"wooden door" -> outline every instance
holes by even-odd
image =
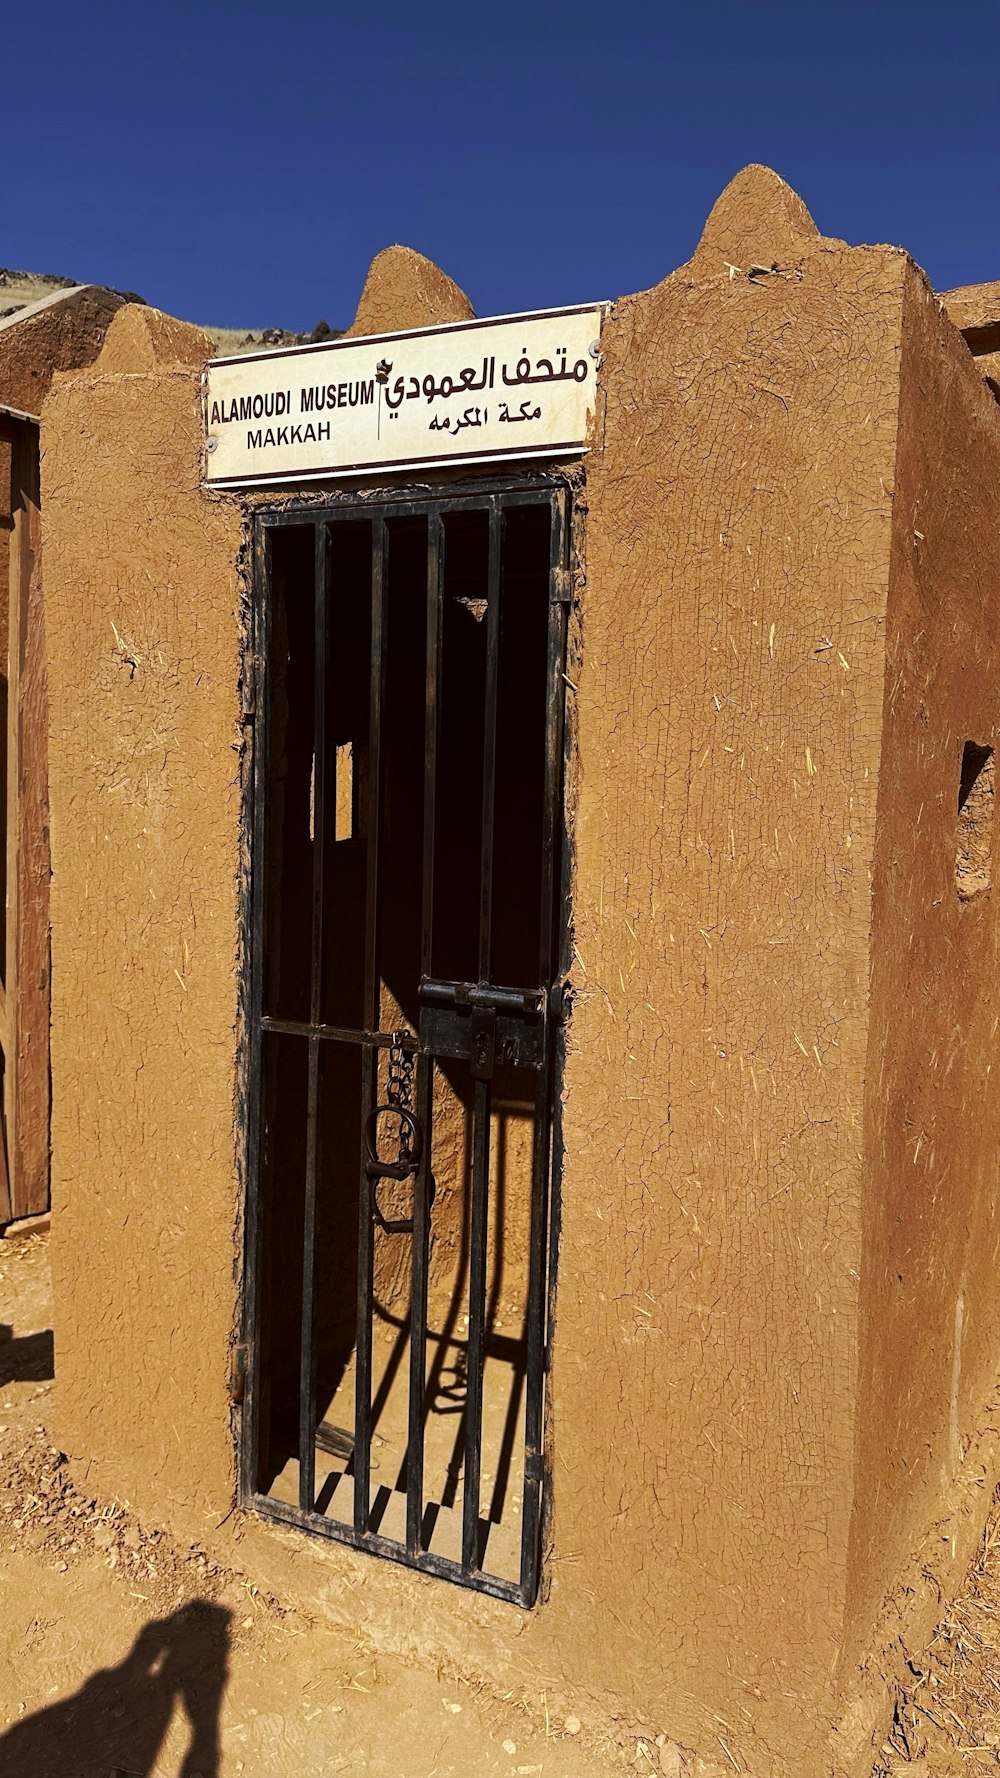
[[[49,844],[47,778],[47,697],[40,541],[39,428],[36,420],[0,408],[0,451],[10,459],[10,494],[7,525],[6,676],[0,699],[3,732],[0,749],[5,755],[1,787],[6,838],[3,857],[6,911],[2,941],[2,988],[0,992],[0,1047],[3,1053],[3,1152],[0,1167],[0,1224],[49,1210],[50,1089],[49,1068],[50,947],[49,936]]]

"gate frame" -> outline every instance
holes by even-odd
[[[340,487],[255,502],[249,513],[244,554],[249,592],[245,607],[242,689],[243,754],[238,1103],[238,1160],[243,1230],[238,1341],[229,1378],[237,1462],[237,1504],[269,1520],[528,1608],[535,1604],[545,1584],[544,1558],[552,1510],[550,1382],[563,1171],[562,1102],[572,951],[572,834],[569,817],[575,722],[569,694],[577,689],[567,670],[579,644],[573,621],[582,566],[582,537],[585,509],[576,504],[584,481],[580,470],[572,468],[470,477],[461,481],[435,477],[397,487]],[[550,560],[550,604],[555,575],[562,581],[558,600],[565,614],[558,768],[559,806],[553,884],[558,912],[555,977],[562,1015],[553,1020],[547,1118],[550,1131],[547,1221],[541,1290],[540,1446],[535,1468],[534,1557],[526,1573],[527,1536],[522,1526],[522,1579],[509,1582],[423,1550],[415,1554],[394,1540],[270,1498],[256,1484],[259,1430],[255,1399],[258,1370],[258,1314],[261,1285],[260,1207],[257,1141],[261,1082],[260,1031],[254,1028],[262,938],[260,884],[256,876],[267,753],[266,715],[267,635],[265,600],[269,583],[266,536],[269,529],[318,523],[322,514],[341,508],[391,517],[411,516],[435,507],[487,506],[492,496],[521,496],[512,504],[562,501],[562,564]],[[529,1478],[528,1440],[525,1436],[525,1483]]]

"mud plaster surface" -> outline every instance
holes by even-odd
[[[95,286],[83,286],[32,313],[10,317],[0,328],[0,403],[38,416],[54,374],[92,364],[100,350],[110,322],[125,300],[118,293]]]
[[[234,1066],[236,1015],[236,896],[240,791],[238,516],[221,506],[208,507],[199,490],[198,377],[190,371],[103,376],[97,371],[61,380],[49,403],[42,493],[52,512],[45,540],[51,725],[53,1000],[53,1266],[60,1316],[62,1437],[67,1449],[92,1458],[108,1491],[202,1511],[230,1495],[233,1464],[225,1392],[234,1310]],[[77,450],[81,436],[115,441],[115,449]]]
[[[772,1758],[774,1772],[816,1772],[816,1728],[830,1706],[830,1678],[843,1619],[847,1531],[853,1492],[855,1338],[869,881],[878,757],[904,256],[822,241],[794,213],[754,241],[712,227],[695,261],[650,293],[618,303],[601,339],[608,401],[604,451],[588,463],[587,579],[580,686],[575,894],[577,1000],[565,1083],[566,1176],[553,1394],[555,1451],[590,1417],[588,1471],[555,1472],[557,1540],[569,1520],[581,1565],[552,1589],[575,1615],[600,1598],[604,1632],[584,1656],[664,1702],[707,1741],[709,1713],[739,1760]]]
[[[914,1527],[927,1523],[938,1497],[959,1472],[996,1378],[1000,1246],[996,1165],[1000,1118],[991,1086],[999,982],[997,884],[966,901],[956,891],[958,785],[965,741],[995,748],[1000,740],[1000,577],[994,540],[1000,499],[1000,411],[919,274],[909,272],[905,292],[900,422],[896,469],[882,766],[876,835],[871,1029],[865,1126],[866,1200],[857,1511],[852,1542],[851,1595],[853,1625],[864,1623],[906,1558]]]
[[[822,240],[787,186],[751,173],[718,206],[695,261],[652,291],[617,303],[603,333],[606,434],[588,462],[588,537],[582,663],[574,663],[576,1000],[566,1078],[563,1218],[552,1400],[554,1514],[547,1600],[531,1615],[239,1517],[219,1533],[262,1584],[403,1653],[428,1653],[527,1687],[567,1673],[586,1696],[755,1773],[816,1778],[837,1700],[831,1675],[846,1612],[848,1528],[854,1495],[867,977],[906,258]],[[234,503],[199,495],[197,382],[189,372],[99,373],[64,381],[46,408],[46,590],[54,614],[53,711],[55,1218],[61,1433],[81,1475],[207,1537],[233,1498],[226,1350],[234,1319],[238,787],[239,515]],[[431,312],[413,288],[380,326],[419,325]]]
[[[1000,281],[994,281],[954,289],[944,293],[941,301],[951,322],[958,328],[976,328],[1000,322]]]
[[[471,302],[457,284],[432,262],[410,248],[394,244],[376,255],[368,272],[355,317],[344,337],[410,329],[458,322],[475,318]]]
[[[91,364],[98,354],[111,320],[124,301],[117,293],[98,287],[84,286],[45,302],[40,308],[6,318],[0,326],[0,405],[37,415],[55,375],[61,371]],[[11,452],[9,444],[0,443],[0,668],[6,678],[8,646],[10,559],[13,524],[11,513]]]

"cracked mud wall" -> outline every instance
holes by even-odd
[[[971,886],[957,877],[960,779],[966,742],[984,750],[1000,746],[1000,567],[997,556],[997,516],[1000,511],[1000,411],[965,345],[919,272],[910,268],[906,283],[881,779],[876,834],[871,1033],[866,1094],[865,1268],[863,1288],[857,1514],[852,1541],[849,1653],[863,1653],[884,1594],[892,1594],[961,1472],[970,1438],[982,1427],[987,1394],[995,1387],[1000,1296],[1000,1196],[996,1167],[1000,1121],[992,1070],[997,1044],[1000,968],[996,868],[981,870]],[[898,1599],[882,1629],[896,1634],[906,1613]]]
[[[564,1095],[566,1155],[553,1391],[556,1554],[553,1606],[575,1620],[583,1671],[659,1704],[672,1733],[711,1749],[721,1736],[750,1770],[816,1775],[843,1615],[852,1489],[870,873],[879,743],[904,256],[889,249],[852,249],[817,236],[799,201],[771,175],[750,169],[720,200],[695,260],[654,290],[618,303],[601,339],[608,412],[603,451],[589,459],[574,901],[576,998]],[[557,1565],[566,1544],[577,1554],[571,1570]]]
[[[53,1204],[52,1253],[56,1307],[59,1437],[104,1497],[127,1497],[146,1514],[178,1523],[226,1510],[234,1471],[224,1390],[235,1307],[234,1099],[237,1004],[237,886],[240,789],[238,515],[200,493],[198,370],[211,345],[193,329],[169,340],[168,362],[155,367],[156,312],[126,310],[110,331],[109,364],[57,379],[45,408],[43,456],[45,591],[51,707]]]
[[[552,1392],[553,1512],[545,1600],[531,1614],[237,1515],[225,1528],[265,1584],[397,1646],[537,1690],[557,1684],[755,1774],[809,1778],[827,1770],[836,1658],[857,1575],[872,1595],[869,1556],[847,1563],[855,1464],[871,893],[890,565],[901,327],[908,261],[892,249],[851,249],[818,236],[800,201],[772,175],[751,168],[722,197],[693,260],[655,289],[616,303],[603,331],[604,440],[586,461],[587,532],[581,663],[574,663],[575,1001],[565,1082],[563,1207]],[[237,878],[240,866],[238,506],[199,491],[196,343],[130,311],[111,334],[104,366],[59,381],[45,409],[43,488],[52,699],[54,1243],[61,1438],[101,1492],[125,1494],[156,1520],[214,1526],[230,1506],[233,1468],[226,1376],[236,1297]],[[383,325],[419,325],[387,286]],[[428,274],[426,301],[458,301]]]
[[[98,287],[84,286],[62,292],[0,320],[0,405],[38,415],[55,373],[92,364],[100,351],[110,322],[125,300],[118,293]],[[9,607],[10,551],[13,523],[11,508],[11,457],[9,445],[0,441],[0,672],[5,684],[7,672]]]
[[[91,365],[96,360],[113,317],[127,301],[121,294],[98,286],[84,285],[56,294],[0,320],[0,403],[38,416],[54,374]]]

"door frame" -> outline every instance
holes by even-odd
[[[245,633],[243,684],[244,757],[241,910],[239,1154],[243,1212],[243,1263],[240,1294],[240,1336],[231,1377],[231,1398],[235,1407],[240,1503],[271,1520],[305,1530],[525,1606],[535,1604],[542,1578],[542,1553],[551,1506],[548,1397],[560,1218],[563,1151],[561,1105],[571,944],[571,845],[568,780],[573,748],[572,679],[566,669],[579,647],[573,618],[580,550],[573,496],[580,483],[579,474],[525,473],[424,483],[417,486],[341,490],[256,505],[250,517],[250,596]],[[367,510],[389,520],[432,510],[487,506],[492,496],[513,504],[550,502],[557,541],[550,562],[550,602],[560,605],[564,614],[557,752],[558,812],[554,874],[556,897],[556,991],[545,1116],[550,1132],[546,1214],[539,1279],[537,1429],[533,1458],[530,1437],[525,1436],[525,1519],[520,1580],[508,1581],[404,1545],[316,1513],[290,1507],[259,1492],[256,1481],[259,1444],[258,1362],[258,1312],[262,1283],[258,1136],[261,1077],[259,1005],[263,886],[257,864],[262,852],[261,824],[267,763],[268,531],[279,527],[319,523],[324,512],[361,515]]]

